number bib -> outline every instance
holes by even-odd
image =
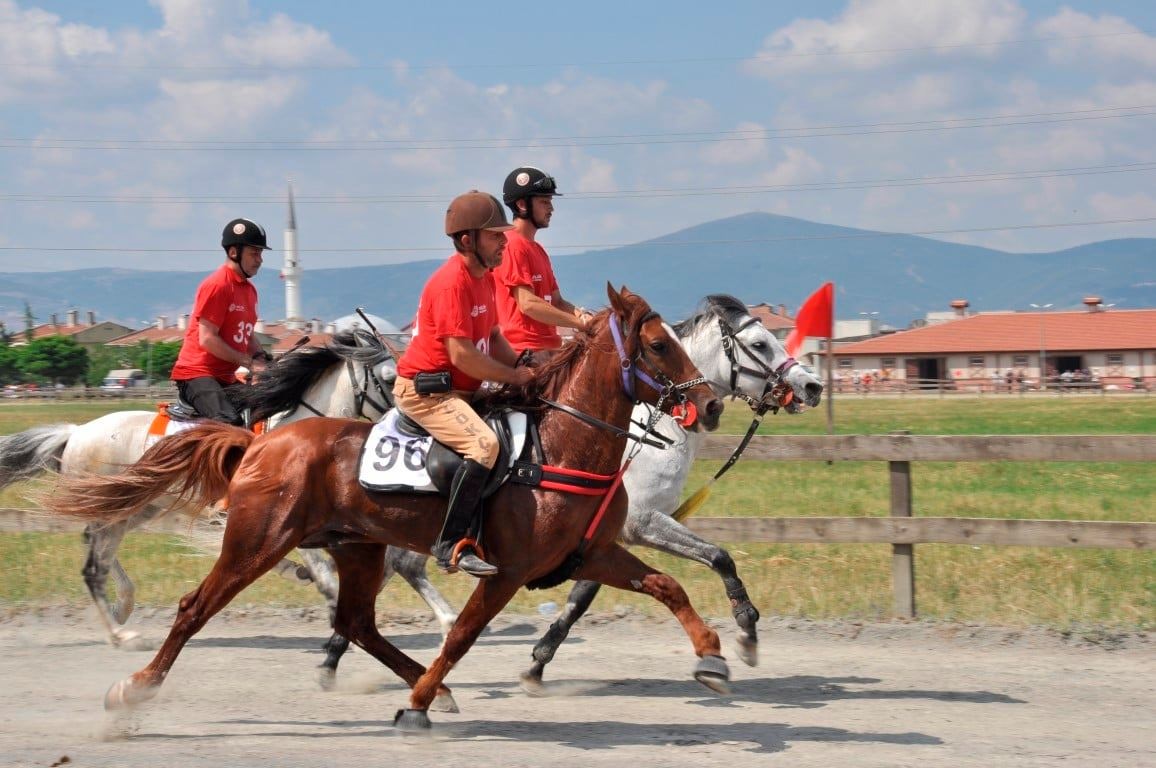
[[[429,435],[418,437],[399,431],[397,425],[399,410],[391,409],[382,420],[374,424],[362,453],[359,475],[360,484],[372,490],[388,491],[439,492],[427,470],[428,457],[433,438]]]

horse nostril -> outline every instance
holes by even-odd
[[[715,398],[708,403],[706,409],[707,414],[712,417],[721,415],[724,409],[724,405],[720,399]]]
[[[807,402],[813,406],[819,402],[824,388],[822,384],[816,383],[807,383],[804,388]]]

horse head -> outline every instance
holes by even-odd
[[[744,304],[732,296],[717,294],[708,296],[703,301],[704,309],[678,326],[679,335],[686,339],[708,338],[716,346],[709,365],[700,356],[699,363],[720,392],[746,401],[756,411],[782,407],[789,413],[799,413],[804,407],[816,407],[820,402],[824,386],[813,373],[789,356],[782,342],[751,314]]]
[[[717,428],[724,406],[706,379],[690,359],[674,331],[643,298],[624,287],[617,293],[608,282],[606,287],[611,306],[606,321],[618,355],[624,393],[635,401],[648,403],[673,416],[689,429],[712,431]]]

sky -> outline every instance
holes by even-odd
[[[552,226],[538,238],[555,256],[652,239],[703,222],[761,210],[842,226],[919,234],[1013,251],[1048,251],[1104,239],[1156,235],[1156,3],[1079,0],[1066,4],[1018,0],[863,0],[799,3],[587,0],[574,4],[412,3],[233,0],[119,0],[113,3],[0,0],[0,272],[62,270],[97,267],[208,272],[222,260],[218,237],[226,220],[245,215],[267,226],[274,249],[266,268],[279,265],[290,180],[296,197],[301,262],[305,269],[437,259],[451,252],[441,226],[448,200],[473,187],[500,195],[502,180],[515,165],[534,165],[555,176],[561,193]]]

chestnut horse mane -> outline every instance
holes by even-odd
[[[563,388],[570,379],[573,368],[595,344],[595,338],[609,321],[611,310],[607,308],[600,311],[595,315],[592,324],[585,330],[576,331],[572,339],[545,362],[535,369],[535,378],[522,388],[502,387],[481,398],[478,410],[506,406],[526,410],[542,407],[539,397],[553,400],[558,398]],[[632,297],[629,320],[626,325],[631,328],[635,319],[651,310],[645,301],[638,297]],[[632,353],[633,337],[623,338],[628,354]],[[614,352],[613,343],[605,346],[598,351]],[[624,327],[623,334],[628,332]]]

